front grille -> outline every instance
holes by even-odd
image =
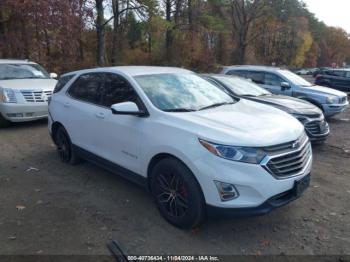
[[[52,95],[52,91],[44,90],[21,90],[21,92],[23,96],[26,101],[32,103],[47,102],[48,100]]]
[[[324,121],[315,121],[305,124],[305,127],[308,132],[312,135],[321,135],[328,132],[329,129],[326,122]]]
[[[296,144],[300,145],[294,150],[289,149],[290,153],[285,153],[273,156],[271,156],[265,167],[271,174],[280,179],[291,177],[295,176],[301,173],[309,162],[312,156],[312,152],[311,145],[309,141],[304,139],[304,140],[299,139],[293,143],[294,147]],[[298,141],[304,141],[302,144]]]

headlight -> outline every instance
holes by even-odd
[[[328,104],[332,104],[336,103],[338,99],[336,97],[332,96],[328,96],[326,100],[326,101]]]
[[[14,90],[6,88],[0,88],[0,102],[7,103],[17,103],[17,101]]]
[[[229,146],[216,144],[200,139],[199,140],[199,141],[208,151],[217,156],[228,160],[249,163],[254,164],[258,164],[265,158],[266,154],[263,150],[255,148],[241,147]]]

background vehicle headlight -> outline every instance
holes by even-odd
[[[17,103],[17,101],[14,90],[6,88],[0,88],[0,102],[7,103]]]
[[[338,99],[337,98],[333,96],[328,96],[330,97],[327,97],[326,101],[328,104],[332,104],[336,103]]]
[[[225,159],[235,161],[249,163],[254,164],[258,164],[265,158],[266,154],[263,150],[257,148],[239,147],[221,145],[213,143],[200,139],[199,140],[199,141],[208,151],[217,156]]]

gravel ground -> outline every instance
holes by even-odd
[[[137,186],[87,162],[77,166],[72,166],[61,163],[56,154],[54,146],[47,132],[46,121],[14,125],[7,129],[0,129],[0,255],[18,254],[67,255],[110,255],[106,245],[111,239],[117,239],[129,254],[169,254],[256,255],[277,254],[296,255],[350,255],[350,152],[350,114],[349,110],[330,121],[332,133],[328,141],[322,146],[314,147],[314,164],[311,186],[302,198],[263,217],[217,221],[209,221],[196,230],[186,231],[177,229],[165,222],[156,209],[149,194]]]

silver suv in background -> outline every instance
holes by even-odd
[[[221,73],[228,75],[234,75],[250,79],[262,87],[275,94],[285,95],[303,99],[317,106],[322,109],[326,117],[331,117],[346,110],[349,106],[349,104],[346,93],[325,87],[317,86],[310,83],[301,77],[291,72],[291,71],[275,67],[257,66],[230,66],[224,68]]]

